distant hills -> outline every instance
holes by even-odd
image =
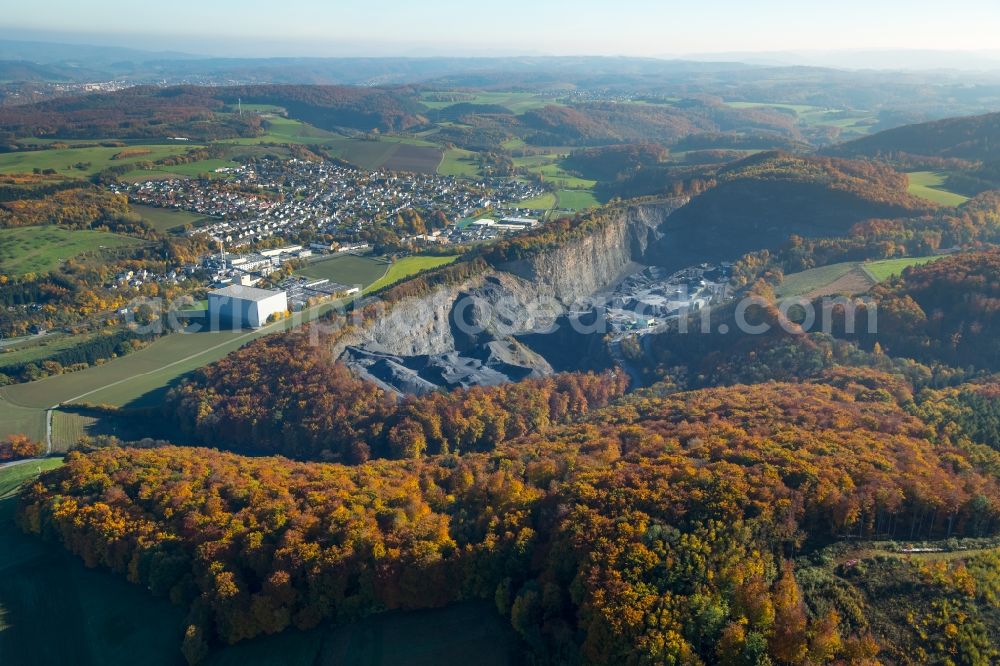
[[[187,86],[165,87],[139,86],[113,92],[58,98],[32,104],[0,107],[0,128],[12,138],[24,137],[81,138],[106,137],[129,138],[158,138],[177,136],[203,140],[260,134],[260,118],[254,114],[238,118],[231,114],[219,114],[240,100],[244,103],[272,104],[286,108],[296,117],[323,128],[346,127],[361,130],[404,130],[425,121],[418,113],[424,108],[412,98],[379,88],[328,86],[260,86],[207,87]]]
[[[734,54],[732,58],[698,56],[714,60],[576,56],[472,57],[275,57],[253,58],[214,57],[170,51],[159,52],[113,47],[0,39],[0,61],[18,61],[48,66],[55,69],[21,69],[18,76],[0,77],[0,81],[118,80],[134,84],[205,84],[220,85],[265,83],[385,86],[421,84],[437,88],[503,89],[561,91],[570,96],[585,91],[636,93],[683,98],[701,94],[752,103],[782,103],[827,108],[876,109],[889,112],[904,110],[917,120],[991,110],[997,98],[1000,71],[973,67],[968,71],[848,71],[829,66],[819,67],[800,59],[795,67],[786,60],[747,60],[748,54]]]
[[[886,158],[913,157],[952,158],[976,161],[994,161],[1000,157],[1000,112],[978,116],[953,118],[904,126],[884,131],[830,148],[826,152],[833,155],[852,157]]]

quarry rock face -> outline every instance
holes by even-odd
[[[674,201],[617,208],[616,217],[591,234],[526,259],[503,264],[458,285],[442,286],[425,297],[404,299],[361,330],[343,338],[333,350],[355,373],[399,393],[422,393],[441,387],[488,385],[546,375],[568,367],[565,344],[547,344],[549,335],[569,341],[564,330],[570,313],[589,309],[588,298],[623,279],[644,258],[647,250],[658,237],[663,220],[686,201]],[[603,347],[598,333],[597,343],[573,336],[574,344],[582,342],[580,354]],[[603,353],[585,369],[597,369],[608,364]],[[550,364],[545,355],[561,355]]]

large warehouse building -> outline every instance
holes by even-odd
[[[288,306],[285,291],[274,291],[239,285],[231,285],[208,293],[208,310],[212,328],[233,327],[247,327],[258,328],[264,325],[272,314],[287,312]]]

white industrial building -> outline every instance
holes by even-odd
[[[264,325],[273,314],[286,312],[288,308],[286,292],[261,289],[242,285],[231,285],[208,293],[208,309],[210,321],[214,327],[230,326],[259,328]]]

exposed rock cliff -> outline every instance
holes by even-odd
[[[658,228],[670,214],[687,200],[675,200],[668,202],[621,207],[614,221],[603,226],[598,232],[527,259],[500,265],[500,269],[515,274],[535,284],[549,287],[553,295],[563,303],[570,304],[583,300],[620,279],[631,262],[641,260],[650,244],[659,236]]]
[[[503,264],[461,284],[441,287],[424,297],[404,299],[366,327],[341,340],[334,352],[360,373],[403,392],[424,391],[428,385],[445,386],[494,383],[503,378],[513,379],[552,373],[552,365],[543,356],[551,351],[552,345],[532,345],[533,351],[515,337],[537,341],[566,319],[564,315],[592,295],[618,282],[658,236],[658,228],[683,200],[621,207],[597,231],[526,259]],[[555,367],[566,367],[566,360],[561,358]]]

